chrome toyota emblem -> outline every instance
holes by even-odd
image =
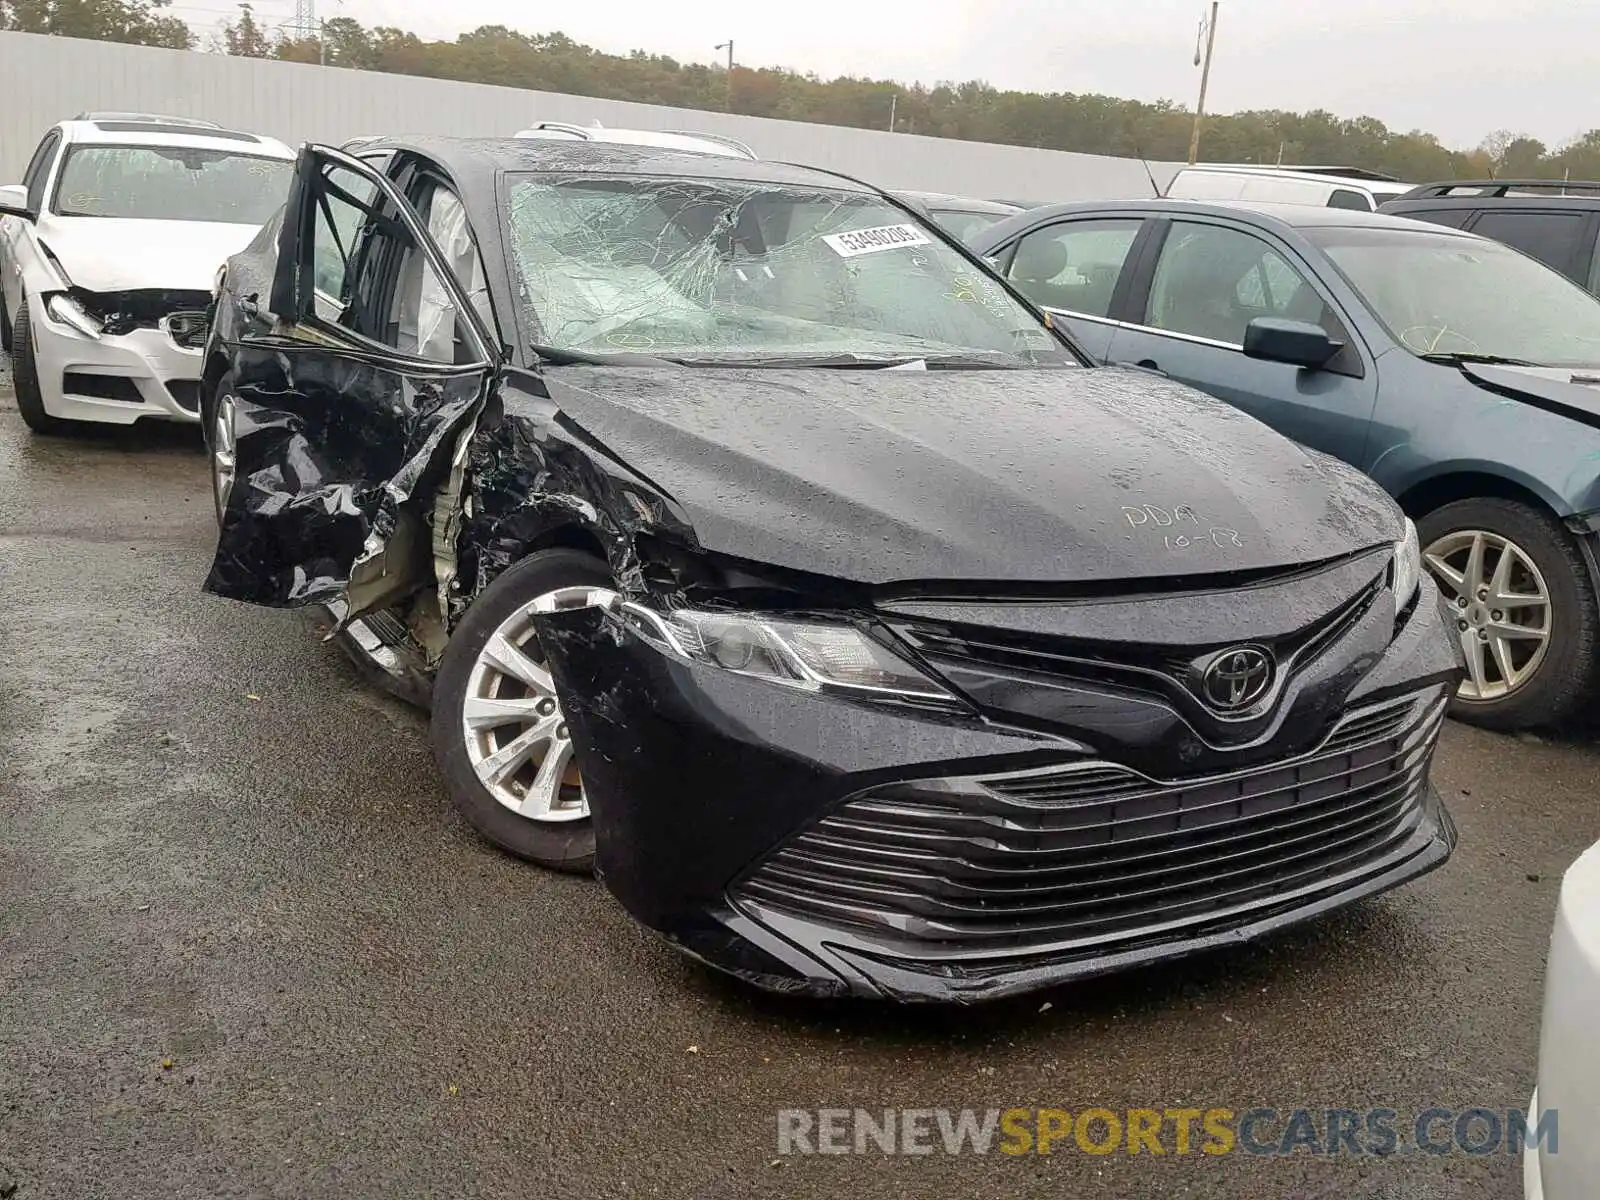
[[[1204,670],[1200,682],[1200,691],[1203,699],[1218,712],[1231,712],[1250,707],[1262,698],[1272,686],[1274,675],[1274,659],[1265,651],[1257,647],[1243,646],[1225,650],[1215,656]]]

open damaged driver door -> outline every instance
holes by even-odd
[[[350,597],[346,619],[384,603],[420,582],[429,560],[429,511],[456,442],[470,429],[499,376],[495,343],[416,213],[392,183],[362,162],[325,146],[303,147],[284,213],[270,298],[271,330],[228,348],[230,368],[218,386],[210,439],[232,459],[216,476],[220,529],[217,552],[205,588],[224,597],[269,606],[295,606]]]

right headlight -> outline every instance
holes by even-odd
[[[66,293],[58,292],[49,296],[45,306],[47,315],[54,321],[67,326],[86,337],[97,340],[101,337],[102,325],[98,319],[86,311],[79,303]]]
[[[636,603],[623,602],[617,611],[647,640],[682,659],[810,692],[828,691],[884,698],[958,703],[954,695],[909,662],[853,624],[785,618],[771,615],[688,609],[660,612]]]
[[[1417,531],[1411,519],[1405,518],[1405,536],[1394,543],[1393,564],[1393,590],[1397,615],[1408,605],[1419,589],[1422,567],[1420,547]]]

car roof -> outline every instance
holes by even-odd
[[[1021,206],[1000,202],[935,192],[909,191],[897,191],[892,193],[896,198],[912,202],[927,208],[941,211],[1000,215],[1009,216],[1024,211]]]
[[[1504,179],[1462,179],[1439,181],[1420,185],[1395,198],[1399,201],[1423,200],[1480,203],[1486,201],[1529,201],[1577,200],[1593,202],[1600,199],[1600,181],[1508,178]]]
[[[1592,211],[1600,207],[1600,195],[1577,196],[1545,195],[1521,193],[1505,195],[1486,195],[1482,194],[1413,196],[1400,197],[1383,203],[1380,207],[1380,212],[1396,214],[1415,211],[1434,211],[1453,208],[1502,208],[1509,207],[1551,210]]]
[[[1186,215],[1254,218],[1256,223],[1282,235],[1309,228],[1351,228],[1390,229],[1480,240],[1476,235],[1398,215],[1306,205],[1229,200],[1194,201],[1150,198],[1125,200],[1068,202],[1030,209],[996,223],[968,239],[970,248],[983,255],[1010,242],[1016,235],[1062,217],[1127,215],[1180,217]]]
[[[570,139],[628,145],[641,145],[695,151],[717,155],[755,159],[759,157],[747,144],[725,135],[681,130],[661,131],[606,127],[597,122],[584,126],[558,121],[541,121],[515,134],[517,138],[536,139]]]
[[[193,123],[175,123],[164,117],[142,114],[99,114],[96,119],[75,119],[59,123],[68,144],[76,145],[148,145],[164,147],[231,150],[241,154],[292,160],[296,154],[285,144],[268,136]]]
[[[463,190],[492,187],[495,176],[507,173],[542,173],[676,176],[804,187],[877,194],[871,184],[820,169],[777,162],[656,146],[570,139],[514,138],[459,138],[432,136],[381,137],[359,147],[364,154],[380,149],[416,152],[442,165]]]
[[[1187,200],[1151,198],[1107,201],[1076,201],[1027,210],[1026,215],[1035,221],[1065,215],[1099,212],[1151,212],[1168,215],[1188,214],[1222,216],[1237,216],[1243,213],[1254,214],[1291,228],[1322,227],[1388,227],[1415,231],[1420,223],[1408,218],[1360,210],[1296,204],[1241,200]],[[1464,236],[1460,231],[1444,230]]]
[[[1329,185],[1364,190],[1375,195],[1403,195],[1414,186],[1391,176],[1358,168],[1279,167],[1242,164],[1202,164],[1180,167],[1178,174],[1246,175],[1283,179],[1304,179]]]

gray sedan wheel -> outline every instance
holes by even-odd
[[[1457,693],[1464,701],[1483,702],[1504,698],[1532,679],[1544,661],[1551,638],[1551,601],[1548,585],[1533,558],[1515,542],[1491,530],[1457,530],[1434,541],[1424,550],[1424,559],[1453,608],[1468,672]]]
[[[1456,718],[1495,729],[1514,730],[1559,723],[1594,694],[1600,633],[1600,606],[1585,557],[1573,535],[1547,511],[1514,500],[1483,497],[1452,502],[1422,516],[1417,522],[1425,566],[1438,582],[1468,669],[1450,710]]]

